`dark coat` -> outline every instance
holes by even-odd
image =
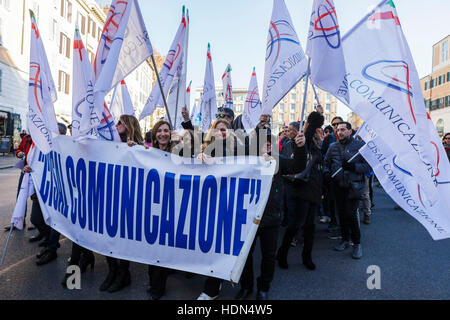
[[[331,176],[339,170],[342,166],[342,161],[347,161],[357,154],[364,145],[364,142],[357,140],[352,137],[350,137],[346,144],[338,142],[331,145],[326,155],[324,162],[324,174]],[[335,185],[341,188],[349,188],[351,182],[355,182],[364,183],[364,176],[372,171],[371,168],[361,155],[359,155],[351,162],[355,164],[355,171],[342,170],[333,180]]]

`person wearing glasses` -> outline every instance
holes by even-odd
[[[443,144],[447,154],[447,156],[450,162],[450,133],[446,133],[443,138]]]
[[[323,187],[324,191],[323,210],[324,215],[321,219],[321,223],[329,223],[327,230],[328,230],[329,234],[329,239],[335,240],[341,238],[338,225],[336,217],[336,211],[335,200],[333,192],[330,184],[324,181]],[[343,122],[343,119],[338,116],[331,120],[332,131],[324,138],[321,149],[323,157],[326,155],[331,144],[338,142],[337,128],[339,123]]]
[[[226,107],[222,107],[218,109],[218,113],[216,114],[216,118],[219,119],[224,119],[228,121],[234,130],[233,125],[233,124],[235,117],[234,111],[231,109]]]

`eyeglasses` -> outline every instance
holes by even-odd
[[[336,123],[331,125],[334,127],[335,127],[339,125],[339,123]]]

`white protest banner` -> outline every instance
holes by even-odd
[[[98,109],[95,108],[94,101],[94,93],[95,77],[94,72],[83,43],[78,27],[76,26],[73,49],[74,53],[73,60],[73,86],[72,90],[73,94],[72,103],[72,136],[75,138],[82,136],[87,136],[95,138],[99,137],[97,129],[100,125],[101,121],[103,117],[102,112],[98,113]]]
[[[27,120],[29,130],[35,144],[45,153],[51,152],[53,144],[52,139],[60,134],[58,128],[53,104],[57,99],[57,95],[46,53],[34,14],[30,10],[31,22],[30,59],[29,85],[28,98],[29,110]]]
[[[438,132],[431,133],[428,129],[428,120],[418,74],[400,23],[393,1],[384,0],[377,7],[357,24],[348,34],[343,37],[343,45],[347,75],[341,86],[345,90],[349,90],[350,102],[349,107],[373,128],[385,143],[398,154],[399,158],[421,183],[424,202],[427,207],[437,203],[439,195],[436,174],[438,170],[432,157],[436,152],[433,142]],[[450,180],[450,166],[448,162],[441,164],[440,170],[442,178],[446,181]]]
[[[230,64],[229,63],[222,77],[223,91],[224,102],[224,106],[228,108],[233,109],[233,95],[232,90],[231,73],[232,69]]]
[[[259,122],[262,111],[261,107],[261,103],[259,93],[257,80],[255,68],[253,70],[250,82],[247,96],[246,101],[244,106],[244,110],[242,118],[242,122],[246,131],[250,133],[252,131],[256,128]]]
[[[132,101],[125,81],[124,80],[119,83],[114,90],[112,101],[109,109],[113,115],[116,121],[118,121],[121,115],[130,115],[135,116],[135,113]]]
[[[180,65],[182,64],[183,56],[184,43],[187,39],[186,35],[187,25],[185,11],[185,7],[183,6],[182,18],[178,29],[162,67],[159,73],[159,76],[165,97],[168,98],[168,93],[172,85],[176,73]],[[164,107],[164,102],[161,93],[161,88],[158,83],[156,83],[149,96],[140,116],[140,120],[147,116],[151,115],[157,107]],[[172,114],[169,118],[173,118]]]
[[[341,38],[341,34],[336,11],[333,0],[314,0],[307,45],[306,53],[311,59],[310,75],[311,83],[332,94],[339,99],[349,103],[349,99],[348,90],[339,90],[340,87],[346,76],[346,70]]]
[[[285,4],[284,0],[274,0],[272,15],[269,30],[267,42],[264,80],[262,106],[263,114],[271,114],[272,110],[285,95],[307,74],[308,68],[308,61],[304,53],[296,32],[293,26],[291,17]]]
[[[401,207],[425,227],[434,240],[438,240],[450,238],[450,216],[445,199],[446,197],[440,197],[437,203],[431,207],[425,207],[421,194],[421,182],[416,179],[412,172],[408,171],[395,152],[390,149],[380,136],[376,136],[368,142],[360,151],[360,153],[370,165],[373,169],[379,181],[388,195]]]
[[[55,139],[54,151],[47,155],[37,152],[30,163],[33,168],[32,175],[41,207],[47,224],[81,246],[107,256],[230,280],[231,274],[244,243],[252,243],[254,239],[248,236],[254,226],[262,217],[270,191],[275,165],[261,158],[251,157],[225,158],[212,158],[210,164],[182,164],[187,159],[152,148],[148,150],[140,146],[130,147],[125,143],[116,143],[92,140],[75,141],[72,137],[61,136]],[[238,283],[240,274],[231,280]]]
[[[22,230],[24,225],[26,210],[27,199],[32,195],[33,195],[35,191],[33,182],[29,173],[25,173],[22,180],[18,197],[16,203],[11,222],[17,229]]]
[[[203,95],[201,99],[200,106],[201,110],[200,114],[202,123],[201,124],[201,129],[203,132],[207,132],[216,118],[217,110],[218,110],[217,106],[215,89],[214,74],[212,60],[210,44],[208,42],[207,56],[205,74],[203,89]]]

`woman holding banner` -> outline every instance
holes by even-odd
[[[99,289],[101,291],[107,291],[111,293],[119,291],[125,287],[130,285],[131,281],[131,276],[129,270],[130,261],[121,260],[111,257],[106,257],[109,270],[106,278],[101,285]],[[129,115],[122,115],[116,126],[122,142],[126,143],[131,147],[137,145],[143,145],[144,141],[142,135],[138,119],[136,117]]]
[[[170,124],[166,121],[162,120],[155,124],[152,130],[152,134],[151,139],[152,147],[167,152],[171,152],[176,143],[179,137],[173,133]],[[173,270],[166,268],[157,266],[149,265],[148,272],[150,280],[149,286],[150,300],[158,300],[164,295],[166,286],[167,278],[169,274],[173,272]]]

